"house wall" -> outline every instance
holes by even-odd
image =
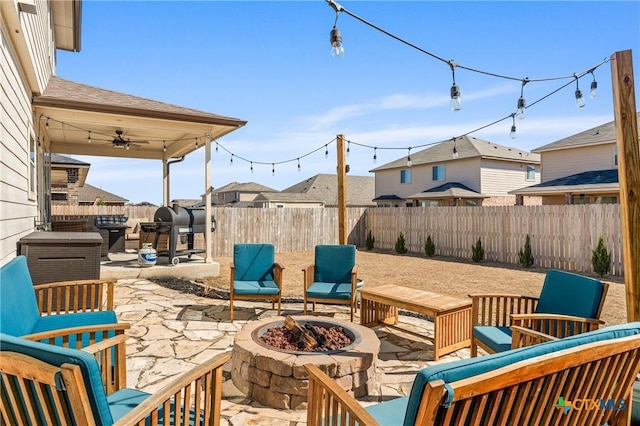
[[[42,179],[42,166],[45,140],[39,141],[34,158],[30,158],[30,140],[38,141],[37,128],[32,112],[31,99],[33,93],[41,93],[48,82],[55,68],[55,56],[49,2],[41,0],[36,2],[38,15],[19,13],[15,1],[1,1],[0,26],[0,123],[0,265],[6,263],[16,255],[16,244],[21,238],[34,230],[35,223],[39,216],[38,209],[38,188],[31,192],[30,182],[37,182]]]
[[[323,203],[321,202],[307,203],[309,202],[284,202],[272,201],[260,202],[265,203],[259,207],[280,208],[320,208],[324,207]]]
[[[541,182],[545,182],[559,178],[591,170],[599,170],[612,169],[617,167],[614,163],[614,151],[615,143],[613,143],[591,146],[586,146],[570,148],[559,150],[545,151],[540,153],[543,166],[541,173]]]
[[[516,200],[514,196],[508,196],[508,192],[513,190],[540,183],[540,165],[535,165],[536,168],[535,179],[530,181],[526,180],[526,164],[513,162],[488,159],[482,159],[480,168],[481,184],[480,192],[486,195],[497,196],[507,196]]]

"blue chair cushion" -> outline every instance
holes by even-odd
[[[271,244],[235,244],[233,260],[235,269],[234,274],[234,279],[238,281],[274,281],[274,276],[273,271],[275,260],[275,247]]]
[[[275,295],[279,294],[279,289],[274,281],[234,281],[233,288],[234,293],[238,295]]]
[[[117,318],[114,311],[94,311],[96,312],[75,313],[52,315],[40,317],[32,332],[37,333],[73,327],[88,326],[108,324],[117,324]],[[76,341],[75,334],[69,337],[69,343],[70,347],[76,347]],[[82,347],[88,346],[89,342],[88,335],[84,335]],[[62,345],[62,338],[56,338],[55,345]],[[115,333],[108,336],[112,337]]]
[[[36,325],[40,316],[32,281],[28,268],[26,257],[21,255],[16,257],[0,268],[0,331],[5,334],[16,336],[31,334]]]
[[[440,379],[446,383],[450,383],[497,369],[523,360],[590,343],[640,334],[640,321],[602,328],[591,332],[570,336],[565,338],[536,345],[474,358],[434,365],[420,371],[415,378],[410,394],[403,426],[414,426],[417,412],[426,383]],[[380,405],[387,405],[386,401]],[[450,399],[454,395],[448,395]]]
[[[333,283],[343,283],[351,281],[351,272],[355,264],[356,249],[354,245],[317,245],[315,248],[315,269],[314,282]]]
[[[372,405],[364,408],[368,413],[372,415],[381,426],[397,426],[402,425],[407,411],[407,408],[409,397],[402,397],[378,404]]]
[[[91,354],[78,350],[35,342],[4,334],[0,334],[0,351],[8,351],[21,353],[58,367],[66,363],[79,366],[82,374],[92,412],[98,425],[111,425],[113,421],[103,386],[100,369],[96,360]],[[46,424],[45,419],[41,419],[41,424]]]
[[[343,283],[313,282],[307,289],[306,294],[308,298],[337,299],[342,299],[347,300],[351,299],[351,282]]]
[[[108,396],[107,395],[107,400],[111,415],[114,421],[118,421],[122,417],[149,397],[150,394],[136,389],[124,388]]]
[[[603,287],[602,282],[596,279],[558,270],[549,270],[546,274],[543,286],[535,312],[543,313],[569,315],[587,318],[596,318],[601,299],[602,299]]]
[[[494,352],[503,352],[511,349],[512,337],[511,331],[509,327],[481,326],[475,326],[473,329],[473,337],[489,347]]]

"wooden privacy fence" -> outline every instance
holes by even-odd
[[[480,237],[485,251],[485,260],[519,265],[518,251],[524,247],[526,235],[530,236],[535,267],[554,268],[592,274],[591,256],[600,235],[604,236],[606,245],[612,256],[611,275],[623,276],[620,218],[620,206],[616,204],[588,205],[468,207],[390,208],[347,208],[348,242],[364,249],[368,230],[375,236],[375,249],[393,250],[400,232],[404,233],[406,246],[410,253],[424,254],[424,246],[427,236],[431,235],[436,248],[436,255],[471,259],[471,248]],[[215,217],[217,229],[213,234],[212,248],[214,256],[232,256],[234,242],[272,242],[279,252],[311,251],[317,244],[338,244],[338,217],[336,208],[255,208],[213,207],[212,211]],[[75,219],[89,216],[114,214],[151,220],[157,207],[115,206],[52,206],[53,217],[57,219]],[[205,243],[201,236],[196,236],[196,245],[203,249]]]

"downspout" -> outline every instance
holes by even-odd
[[[170,165],[176,163],[181,162],[186,158],[184,156],[180,158],[172,161],[163,160],[163,206],[169,206],[170,202]]]

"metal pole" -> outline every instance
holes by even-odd
[[[212,209],[211,204],[211,180],[210,176],[211,170],[211,138],[206,136],[205,141],[205,208],[205,240],[206,244],[205,259],[205,263],[213,263],[212,254],[212,232],[211,228],[212,224],[211,213]]]

